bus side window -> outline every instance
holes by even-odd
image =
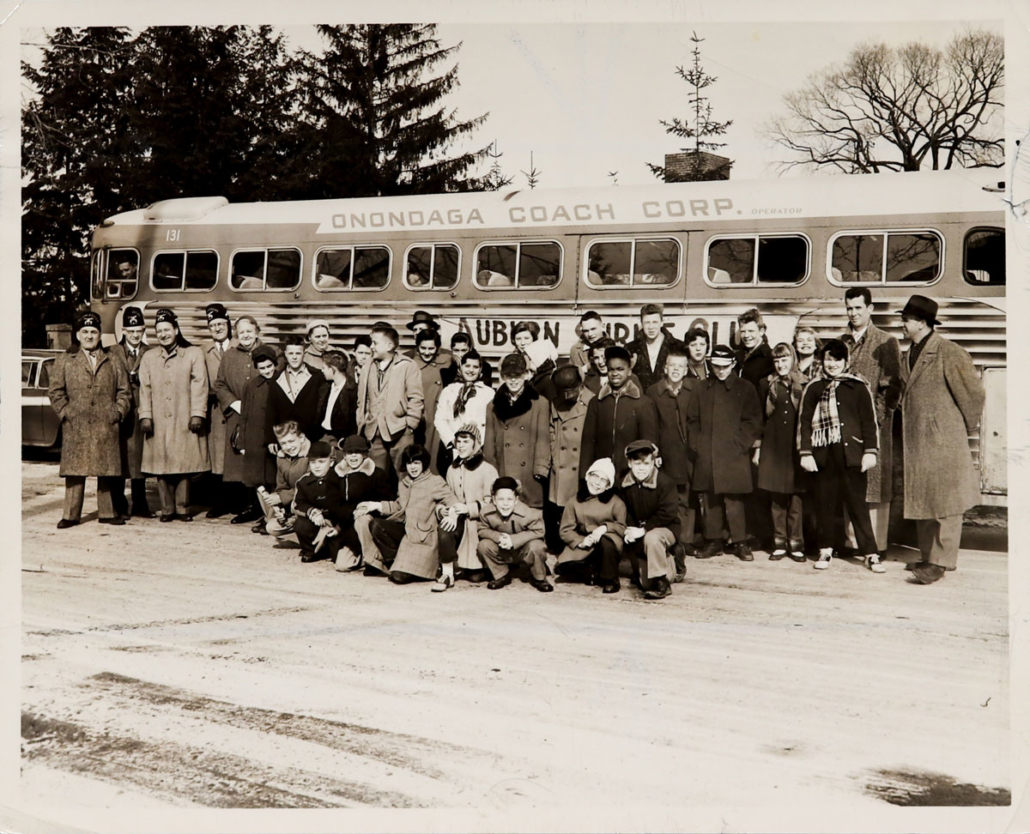
[[[832,267],[838,271],[842,283],[880,282],[881,278],[884,239],[884,235],[841,235],[834,240],[832,251]]]
[[[974,229],[967,233],[964,244],[964,265],[963,274],[967,283],[982,286],[1002,286],[1006,284],[1005,269],[1005,234],[1003,229]]]
[[[178,291],[183,289],[183,274],[185,258],[185,253],[162,253],[155,256],[153,264],[151,281],[153,289],[157,291]]]
[[[315,288],[321,291],[348,290],[381,290],[387,286],[390,278],[391,250],[385,246],[355,246],[336,249],[324,249],[318,252],[316,257],[314,282]]]
[[[738,238],[736,239],[720,239],[711,243],[708,253],[709,280],[713,283],[746,284],[752,283],[754,271],[755,245],[755,238]]]
[[[428,244],[409,248],[406,259],[406,282],[409,288],[417,290],[452,290],[457,284],[459,275],[460,250],[455,244]]]
[[[138,284],[139,255],[135,250],[127,249],[111,249],[108,254],[108,268],[104,294],[105,298],[126,300],[135,296]]]
[[[353,282],[353,287],[357,289],[380,289],[385,287],[389,280],[389,250],[384,248],[357,248],[354,259]]]
[[[192,251],[187,253],[184,283],[184,290],[205,291],[213,289],[217,283],[218,261],[218,253],[213,251]]]
[[[936,236],[929,234],[905,233],[905,234],[888,234],[886,281],[927,282],[934,281],[939,275],[941,263],[940,242]]]
[[[286,290],[293,289],[299,286],[301,275],[301,253],[295,249],[270,249],[268,253],[266,283],[265,288],[271,290]]]
[[[561,250],[556,244],[548,243],[535,243],[531,244],[521,244],[520,249],[518,284],[523,287],[552,287],[558,283],[560,273],[561,255]]]
[[[234,253],[232,260],[230,286],[238,290],[261,290],[264,286],[264,279],[266,251],[241,251]]]
[[[476,274],[479,285],[491,288],[510,288],[515,286],[517,247],[512,245],[487,245],[480,248],[478,253]]]
[[[760,236],[757,271],[757,282],[762,283],[795,284],[801,283],[807,275],[809,255],[808,242],[805,238],[797,236],[768,237]]]

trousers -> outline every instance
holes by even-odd
[[[509,572],[509,565],[523,563],[529,566],[532,577],[536,580],[544,580],[547,574],[546,561],[546,546],[543,540],[535,539],[523,545],[517,549],[503,550],[495,541],[480,539],[477,548],[477,553],[487,566],[493,578],[498,579],[506,576]]]
[[[583,560],[560,562],[555,569],[558,574],[565,577],[578,579],[585,582],[590,582],[597,578],[602,583],[616,582],[618,578],[618,570],[620,558],[620,554],[616,545],[609,537],[603,536]]]
[[[955,570],[957,564],[962,528],[963,514],[958,514],[934,519],[922,519],[916,520],[918,546],[924,561],[939,565],[948,570]]]
[[[635,563],[634,573],[638,573],[642,582],[665,577],[671,582],[675,578],[676,571],[673,557],[669,555],[668,549],[676,544],[676,537],[668,528],[660,527],[646,532],[643,538],[625,544],[624,550]]]
[[[163,516],[177,514],[184,515],[188,514],[188,497],[189,475],[158,475],[156,478],[159,496],[161,503]]]
[[[705,518],[704,522],[705,538],[710,541],[722,538],[725,528],[728,524],[730,543],[744,542],[747,538],[744,496],[733,494],[719,494],[707,492],[702,495],[702,504]]]
[[[878,550],[882,551],[887,549],[888,541],[888,526],[890,514],[891,501],[879,503],[867,503],[871,523]],[[854,525],[846,508],[844,516],[846,543],[848,547],[857,548],[857,543],[854,530]]]
[[[82,476],[66,476],[63,518],[72,521],[80,521],[84,501],[86,477]],[[98,517],[103,519],[116,517],[113,500],[113,492],[115,484],[119,479],[114,477],[97,477],[97,495]]]
[[[870,555],[878,552],[866,501],[867,475],[858,467],[847,467],[842,443],[834,443],[826,448],[826,456],[819,455],[819,469],[815,474],[816,489],[813,498],[816,502],[818,522],[817,544],[820,549],[833,548],[837,521],[842,516],[842,507],[847,508],[854,525],[860,555]]]
[[[799,549],[803,541],[802,504],[802,497],[798,494],[774,493],[770,492],[770,507],[773,527],[774,547],[786,549],[789,545],[791,550]]]

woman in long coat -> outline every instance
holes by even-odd
[[[226,418],[224,448],[223,484],[243,484],[244,476],[244,457],[232,447],[233,432],[239,427],[243,394],[250,379],[257,375],[251,357],[252,351],[263,344],[259,337],[260,329],[255,319],[250,316],[240,316],[235,323],[237,344],[223,355],[213,387],[220,407]],[[233,523],[242,523],[258,520],[261,516],[251,505],[250,496],[236,486],[233,504],[241,510],[233,519]]]
[[[64,514],[57,527],[63,529],[80,523],[86,477],[98,477],[98,516],[103,523],[124,523],[115,512],[112,500],[113,482],[124,474],[120,440],[120,423],[131,410],[131,395],[128,376],[124,363],[100,346],[100,317],[88,311],[78,318],[76,331],[78,343],[56,359],[51,373],[48,394],[52,406],[61,422],[62,444],[59,474],[66,479]]]
[[[209,392],[206,366],[202,351],[185,340],[180,331],[174,313],[166,308],[157,311],[155,330],[160,348],[144,353],[139,372],[141,389],[140,424],[144,437],[142,470],[156,476],[162,505],[161,521],[193,520],[188,511],[188,475],[210,470],[210,463],[205,424]]]
[[[528,369],[525,358],[520,354],[509,354],[501,364],[502,386],[498,389],[488,410],[484,450],[484,457],[496,467],[500,476],[514,477],[520,482],[523,501],[532,508],[542,509],[544,501],[544,485],[550,467],[549,429],[549,402],[527,383]]]
[[[253,491],[262,486],[272,490],[276,481],[276,462],[269,451],[267,443],[267,410],[270,388],[277,375],[277,354],[272,347],[265,345],[255,349],[250,356],[258,374],[248,382],[243,394],[239,426],[244,453],[242,479],[244,484],[256,496]]]

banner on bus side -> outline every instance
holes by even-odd
[[[533,321],[540,327],[540,338],[551,339],[560,354],[567,355],[579,338],[577,331],[579,316],[571,316],[503,318],[495,317],[464,316],[441,318],[441,336],[445,347],[456,332],[463,331],[469,333],[478,352],[489,355],[504,354],[515,350],[511,332],[520,321]],[[728,344],[736,348],[736,315],[697,316],[670,315],[665,318],[666,329],[677,339],[683,339],[689,329],[699,325],[709,332],[711,344]],[[640,330],[639,317],[623,316],[606,316],[603,320],[606,333],[618,343],[624,344],[636,338]],[[770,346],[780,342],[791,342],[799,317],[791,315],[768,315],[763,317]]]

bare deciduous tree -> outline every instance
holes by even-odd
[[[1001,118],[1004,77],[1004,44],[1001,35],[980,29],[957,36],[943,50],[913,42],[898,48],[867,44],[854,49],[845,63],[812,76],[804,87],[785,96],[786,114],[776,118],[764,129],[767,136],[791,152],[791,157],[780,163],[783,170],[795,167],[834,168],[847,173],[869,173],[962,167],[1000,167],[1004,162]]]

